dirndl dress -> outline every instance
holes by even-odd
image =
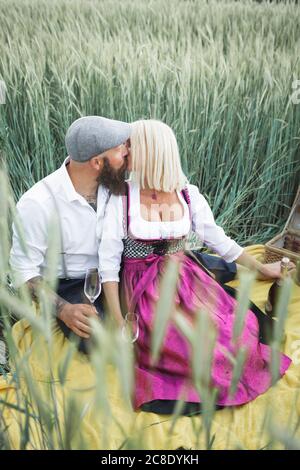
[[[188,409],[201,411],[201,398],[193,383],[191,360],[192,351],[190,343],[171,318],[166,331],[158,361],[153,365],[151,359],[151,338],[154,323],[155,309],[159,296],[159,285],[166,268],[166,261],[169,257],[179,260],[179,273],[175,298],[176,310],[181,310],[192,324],[198,312],[204,307],[215,327],[217,334],[213,354],[211,372],[211,387],[217,390],[217,407],[242,405],[249,402],[265,392],[270,388],[272,380],[270,369],[271,349],[269,345],[262,342],[263,336],[261,330],[262,319],[257,314],[259,308],[249,309],[246,313],[242,332],[236,344],[233,340],[236,300],[233,293],[227,290],[213,278],[193,259],[188,256],[184,249],[184,239],[143,240],[130,237],[129,198],[126,210],[128,231],[123,241],[124,245],[121,276],[121,289],[124,294],[127,311],[136,313],[139,318],[139,336],[134,344],[135,352],[135,384],[133,402],[134,408],[165,413],[173,411],[175,402],[184,396]],[[242,372],[234,394],[229,393],[233,374],[233,366],[228,353],[235,356],[242,344],[246,348],[247,353]],[[281,353],[279,371],[280,377],[285,373],[292,361],[289,357]],[[182,194],[189,205],[189,194],[184,190]],[[265,317],[263,313],[259,312],[261,317]]]

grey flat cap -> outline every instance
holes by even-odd
[[[125,142],[130,136],[131,130],[131,126],[127,123],[98,116],[87,116],[78,119],[72,123],[66,133],[65,140],[67,151],[71,159],[80,162],[85,162],[89,160],[93,157],[100,154]]]

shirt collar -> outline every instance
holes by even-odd
[[[76,191],[71,180],[66,167],[67,163],[70,161],[70,157],[67,157],[64,161],[60,168],[61,177],[61,181],[63,189],[67,197],[68,201],[72,202],[72,201],[81,199],[81,197]]]

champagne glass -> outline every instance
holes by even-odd
[[[89,268],[86,272],[85,278],[84,291],[85,295],[89,300],[92,305],[93,305],[95,301],[99,296],[101,292],[101,284],[100,275],[98,269],[99,268]]]
[[[138,317],[136,313],[127,313],[125,317],[125,322],[123,327],[122,328],[122,333],[123,339],[127,342],[133,343],[138,339],[139,335],[139,321]]]

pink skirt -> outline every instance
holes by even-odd
[[[172,257],[180,257],[180,268],[175,301],[191,322],[201,307],[205,307],[216,328],[217,334],[212,363],[211,376],[212,386],[218,390],[217,405],[230,406],[245,404],[268,390],[271,385],[271,377],[270,368],[271,350],[269,346],[259,342],[259,327],[257,318],[251,310],[247,311],[242,332],[238,342],[248,349],[241,377],[233,397],[229,394],[232,377],[233,367],[226,350],[235,356],[238,346],[233,344],[234,311],[237,301],[232,297],[194,261],[181,252]],[[201,403],[201,399],[192,382],[191,357],[192,353],[191,345],[172,320],[168,324],[159,359],[153,368],[151,364],[151,334],[153,327],[155,308],[159,295],[159,284],[165,268],[165,257],[153,254],[141,259],[124,258],[124,268],[122,272],[122,285],[129,310],[138,314],[140,331],[135,346],[136,361],[135,370],[135,387],[133,403],[135,409],[152,400],[181,400],[183,392],[187,402]],[[292,359],[280,353],[280,377],[288,368]]]

